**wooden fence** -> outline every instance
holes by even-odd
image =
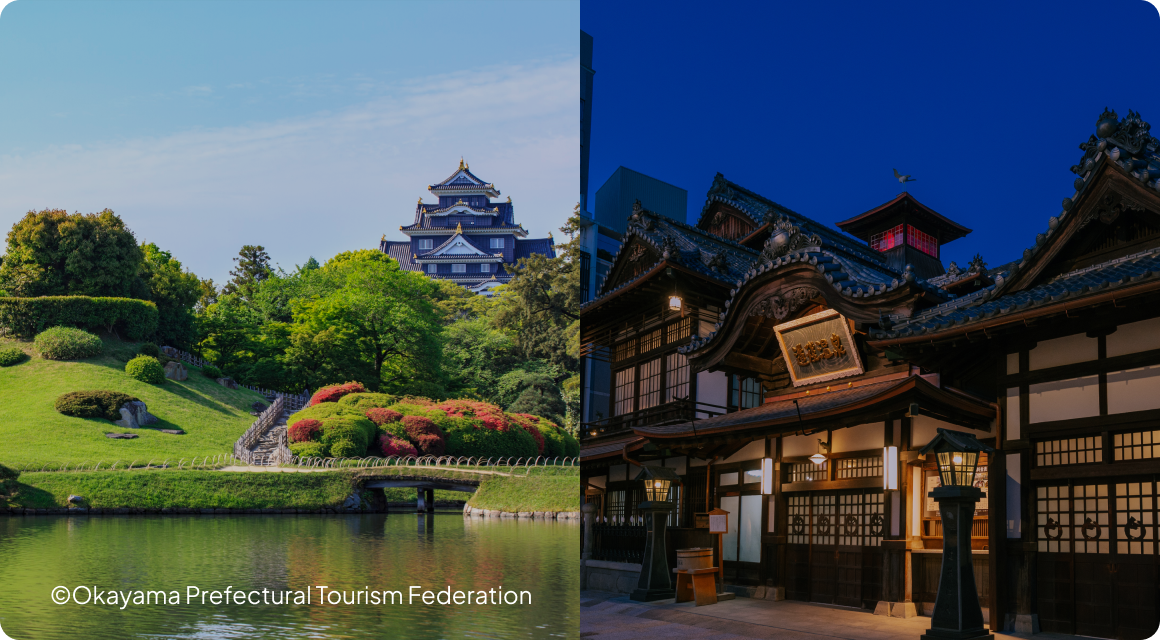
[[[236,458],[240,459],[249,464],[254,464],[255,455],[252,450],[254,446],[277,421],[281,415],[285,406],[285,399],[280,396],[275,398],[272,404],[263,411],[246,432],[235,442],[233,454]]]
[[[285,398],[285,406],[292,412],[300,410],[308,405],[311,395],[308,389],[300,394],[292,394],[239,383],[238,386],[257,392],[268,400],[273,401],[279,397]],[[177,359],[200,368],[214,363],[189,353],[166,345],[160,349],[168,357]]]

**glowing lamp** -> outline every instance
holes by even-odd
[[[643,481],[647,499],[651,502],[667,502],[670,488],[674,483],[679,484],[680,478],[673,469],[667,467],[651,466],[643,466],[635,479]]]
[[[680,312],[682,309],[683,301],[679,296],[675,295],[671,295],[669,298],[668,307],[670,311],[676,312]]]
[[[822,465],[826,460],[825,454],[820,453],[816,453],[809,458],[814,464],[818,465]]]

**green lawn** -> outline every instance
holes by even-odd
[[[262,397],[245,389],[228,390],[189,366],[189,379],[183,382],[166,381],[163,385],[150,385],[130,378],[123,369],[139,345],[106,337],[104,354],[92,359],[70,362],[48,361],[34,354],[31,343],[0,338],[0,347],[19,346],[33,357],[18,365],[0,368],[0,407],[4,407],[0,427],[0,463],[21,467],[28,462],[59,464],[95,463],[103,459],[108,463],[171,459],[173,465],[181,458],[230,453],[236,440],[255,419],[249,413],[250,404]],[[64,392],[102,389],[124,392],[140,398],[160,422],[132,432],[140,437],[128,441],[105,438],[104,433],[126,431],[103,419],[86,419],[63,416],[54,410],[55,399]],[[163,434],[156,429],[184,429],[185,435]]]
[[[494,477],[484,482],[467,503],[474,508],[518,512],[550,511],[554,512],[569,511],[580,511],[580,493],[579,474],[556,476],[546,476],[534,475],[527,477]]]

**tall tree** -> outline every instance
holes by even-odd
[[[226,284],[222,292],[226,294],[239,294],[248,299],[252,296],[254,291],[259,284],[269,278],[272,273],[269,256],[262,245],[243,245],[238,254],[233,260],[236,264],[236,268],[229,272],[233,279]]]
[[[95,214],[68,214],[65,210],[45,210],[38,212],[30,211],[13,226],[7,237],[7,255],[0,269],[0,281],[9,293],[20,296],[77,295],[129,297],[137,282],[142,253],[132,233],[115,213],[108,209]]]
[[[153,243],[141,243],[142,259],[140,275],[144,295],[139,296],[153,301],[157,306],[159,314],[156,340],[160,343],[189,349],[195,337],[193,308],[202,296],[202,283],[197,276],[182,268],[181,263],[168,252],[160,249]]]

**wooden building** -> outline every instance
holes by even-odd
[[[988,495],[975,513],[972,549],[979,599],[994,629],[1042,630],[1112,638],[1148,638],[1160,622],[1157,528],[1160,468],[1160,168],[1156,141],[1137,114],[1103,113],[1076,166],[1076,190],[1019,261],[989,269],[979,256],[965,269],[941,263],[940,246],[971,232],[906,194],[837,225],[851,236],[828,228],[717,175],[696,229],[642,210],[634,212],[622,251],[598,297],[581,309],[584,351],[612,362],[613,415],[582,428],[583,481],[587,499],[597,505],[596,559],[631,567],[642,534],[634,510],[640,492],[630,480],[637,464],[671,465],[685,480],[675,494],[669,549],[712,543],[696,515],[718,506],[730,511],[730,531],[723,548],[725,583],[747,593],[873,609],[880,614],[906,616],[930,610],[937,590],[942,544],[939,512],[927,494],[938,482],[934,461],[917,455],[940,427],[969,432],[996,449],[975,478]]]

